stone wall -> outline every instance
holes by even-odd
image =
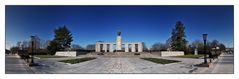
[[[76,57],[78,55],[77,51],[57,51],[55,55],[58,56],[69,56]]]
[[[180,56],[184,55],[184,51],[161,51],[161,55],[160,53],[161,57],[172,56]]]

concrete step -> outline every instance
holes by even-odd
[[[156,56],[150,53],[144,52],[140,52],[140,55],[135,55],[135,52],[104,52],[106,53],[102,53],[104,54],[100,56],[107,57],[153,57]],[[94,53],[89,53],[86,55],[90,56],[94,55],[95,56],[99,56],[101,55],[97,55],[101,52],[98,52]]]

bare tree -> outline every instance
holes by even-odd
[[[95,44],[90,44],[86,46],[86,50],[95,50]]]
[[[219,46],[220,44],[218,40],[213,40],[210,45],[211,48],[215,48]]]
[[[203,42],[200,40],[196,40],[192,42],[191,46],[194,48],[198,48],[203,47]]]
[[[28,52],[31,52],[32,49],[34,49],[34,52],[38,53],[40,49],[40,38],[38,36],[34,36],[34,38],[29,41],[28,44],[28,50],[29,48]],[[33,45],[35,46],[32,46],[32,42],[33,40]]]
[[[27,50],[28,46],[28,41],[23,41],[22,44],[22,48],[23,50]]]
[[[171,50],[171,38],[167,39],[169,40],[166,40],[165,44],[165,48],[168,50]]]
[[[36,49],[40,49],[41,45],[40,41],[42,40],[37,36],[35,36],[34,43],[35,43],[35,47]]]
[[[46,40],[43,44],[43,49],[47,49],[47,48],[50,44],[51,40]]]
[[[148,49],[145,43],[143,41],[143,50],[146,50],[147,52]]]
[[[77,44],[72,44],[71,46],[73,51],[74,50],[84,49],[84,48]]]
[[[159,43],[155,43],[154,45],[153,43],[151,50],[167,50],[167,47],[166,49],[165,44]]]
[[[21,48],[21,42],[19,40],[17,43],[17,47],[20,48]]]

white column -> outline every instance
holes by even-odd
[[[101,52],[101,46],[100,48],[101,44],[98,44],[98,51]]]
[[[110,52],[113,52],[113,43],[111,43],[110,46]]]
[[[129,50],[128,43],[125,43],[125,52],[129,52]]]
[[[143,45],[144,44],[140,43],[138,45],[138,52],[143,52]]]
[[[98,43],[96,43],[95,48],[95,52],[98,52]]]
[[[98,43],[96,43],[95,51],[98,52],[100,52],[100,44]]]
[[[104,43],[103,45],[103,49],[106,53],[107,51],[107,44]]]
[[[137,51],[135,49],[135,43],[132,43],[132,49],[131,47],[132,51],[133,52]]]

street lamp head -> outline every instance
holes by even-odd
[[[203,40],[207,40],[207,34],[203,34]]]

